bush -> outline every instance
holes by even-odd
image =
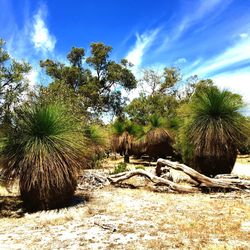
[[[77,175],[84,162],[84,155],[85,149],[84,138],[74,118],[68,114],[64,108],[54,105],[45,106],[35,105],[31,107],[27,107],[20,111],[14,123],[14,129],[11,133],[7,134],[7,138],[1,151],[0,164],[3,167],[0,174],[7,183],[19,179],[20,194],[26,208],[30,210],[44,210],[58,208],[68,205],[73,195],[77,185]]]
[[[127,164],[125,163],[119,163],[115,168],[113,172],[110,174],[116,174],[128,171],[127,166]]]
[[[231,173],[233,167],[237,156],[237,150],[246,140],[249,132],[247,128],[246,118],[241,115],[240,111],[244,105],[241,97],[228,91],[220,91],[217,87],[211,86],[213,87],[207,87],[195,93],[192,97],[189,103],[182,108],[183,124],[179,132],[178,138],[181,149],[184,162],[186,162],[193,167],[204,174],[209,176],[213,175]]]

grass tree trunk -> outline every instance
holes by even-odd
[[[39,187],[42,180],[38,180],[37,184],[35,184],[30,187],[26,186],[22,179],[20,179],[20,191],[21,197],[24,203],[24,205],[28,211],[47,210],[52,209],[56,209],[68,206],[71,203],[72,197],[76,189],[77,183],[76,178],[72,178],[70,181],[65,179],[63,185],[59,185],[43,188]]]
[[[129,139],[127,134],[125,142],[125,148],[124,159],[124,163],[129,163]]]

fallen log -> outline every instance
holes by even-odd
[[[225,178],[218,178],[220,179],[212,178],[208,177],[185,165],[177,162],[173,162],[169,160],[161,159],[161,158],[157,160],[157,164],[158,172],[161,167],[166,166],[173,169],[182,171],[189,176],[195,181],[198,183],[198,187],[203,188],[219,188],[227,190],[227,189],[238,190],[249,190],[250,192],[250,181],[246,180],[231,178],[233,179]]]
[[[159,177],[156,176],[144,170],[133,170],[135,171],[124,172],[124,174],[122,176],[121,173],[117,175],[112,175],[112,177],[108,177],[108,179],[112,185],[116,184],[125,180],[127,180],[135,176],[142,176],[148,179],[154,183],[158,185],[163,185],[168,186],[169,189],[180,193],[190,193],[197,192],[198,190],[196,187],[180,185],[166,179]]]
[[[140,169],[117,174],[109,176],[108,179],[112,185],[116,185],[135,176],[142,176],[146,178],[152,182],[156,185],[161,185],[166,186],[169,190],[180,193],[191,193],[198,192],[224,190],[222,191],[244,190],[250,193],[250,181],[246,180],[231,178],[233,179],[227,178],[221,178],[217,179],[208,177],[185,165],[177,162],[173,162],[169,160],[163,159],[158,159],[156,169],[156,175],[144,170]],[[165,167],[183,172],[187,175],[193,180],[193,185],[188,185],[190,186],[178,184],[172,181],[167,179],[162,176],[158,176],[162,168],[167,168]]]

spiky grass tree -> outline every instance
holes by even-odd
[[[166,128],[166,121],[161,117],[156,114],[155,114],[151,116],[145,137],[146,150],[146,154],[153,158],[157,158],[161,157],[163,158],[167,156],[172,156],[173,154],[173,141],[172,137],[170,133]]]
[[[240,111],[244,106],[244,105],[240,96],[225,90],[221,91],[216,87],[208,87],[194,94],[189,104],[182,110],[186,117],[185,119],[181,137],[183,149],[183,153],[185,160],[191,164],[196,169],[208,176],[214,176],[218,174],[224,174],[231,173],[237,157],[237,149],[247,138],[247,132],[246,119],[241,115]]]
[[[37,106],[26,108],[20,113],[14,122],[15,130],[7,135],[7,139],[1,153],[0,164],[2,167],[1,174],[4,179],[9,182],[19,179],[20,194],[25,206],[29,210],[44,210],[58,208],[68,205],[76,188],[78,170],[82,167],[84,158],[83,154],[84,148],[83,137],[79,130],[74,119],[61,107],[55,105],[53,106]]]
[[[102,126],[100,126],[96,124],[97,125],[89,125],[84,128],[84,133],[86,140],[86,145],[88,146],[88,150],[89,152],[87,157],[88,161],[88,166],[91,168],[96,168],[100,166],[100,162],[105,156],[109,148],[108,137],[108,132],[106,128]]]
[[[129,163],[129,157],[132,153],[132,143],[135,137],[139,134],[140,134],[142,130],[141,126],[138,125],[128,120],[124,121],[116,120],[114,124],[113,125],[113,136],[111,144],[115,152],[117,152],[124,156],[124,163]]]

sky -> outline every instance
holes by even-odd
[[[97,0],[85,1],[79,0],[69,1],[57,0],[49,1],[43,0],[39,1],[29,0],[0,0],[0,35],[6,42],[7,49],[14,58],[26,60],[32,64],[33,69],[29,75],[30,84],[45,83],[39,67],[39,60],[49,58],[65,62],[67,54],[73,46],[85,48],[88,56],[90,42],[102,42],[113,47],[111,59],[118,60],[126,57],[134,66],[134,71],[138,77],[142,69],[149,68],[160,70],[167,66],[169,67],[176,66],[180,68],[184,79],[196,74],[200,79],[211,78],[220,88],[230,90],[241,94],[246,102],[250,104],[250,0],[178,0],[174,1],[160,0],[128,0],[110,1]],[[139,94],[137,89],[132,96]]]

